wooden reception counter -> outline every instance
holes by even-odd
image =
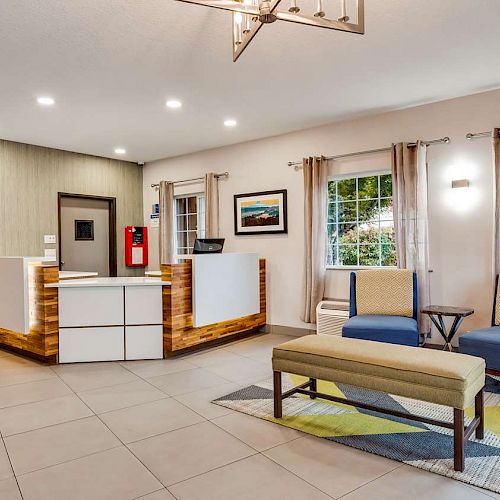
[[[99,361],[129,359],[157,359],[216,340],[229,338],[242,333],[255,331],[266,324],[266,262],[252,254],[221,254],[217,255],[196,256],[178,263],[161,265],[161,278],[91,278],[69,279],[60,275],[56,266],[46,264],[40,259],[31,259],[25,283],[29,293],[23,318],[29,317],[29,323],[6,322],[0,316],[0,347],[5,347],[53,363]],[[227,265],[225,276],[213,276]],[[7,284],[0,282],[0,295]]]

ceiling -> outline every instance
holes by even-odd
[[[500,87],[500,0],[366,0],[366,35],[362,36],[280,22],[264,27],[236,64],[231,61],[231,13],[168,0],[0,0],[0,138],[113,158],[115,147],[126,147],[128,161],[147,161],[293,131],[366,114],[434,101]],[[57,99],[54,107],[44,108],[36,103],[36,96],[48,95]],[[165,105],[166,98],[179,98],[184,102],[181,110],[168,110]],[[239,125],[231,130],[223,126],[224,118],[236,118]],[[304,10],[313,9],[313,0],[298,1]],[[339,0],[324,0],[328,14],[328,3]]]

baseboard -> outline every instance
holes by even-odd
[[[299,337],[316,333],[316,329],[301,328],[295,327],[291,327],[279,325],[274,325],[266,324],[261,330],[262,332],[275,334],[282,335],[294,336]]]

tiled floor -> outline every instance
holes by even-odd
[[[221,347],[171,360],[63,365],[51,368],[0,350],[0,500],[166,500],[177,499],[224,500],[255,499],[264,500],[367,499],[486,500],[500,496],[452,480],[344,446],[322,440],[214,405],[210,401],[246,385],[271,376],[270,362],[272,346],[289,339],[279,335],[261,335]]]

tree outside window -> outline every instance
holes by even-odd
[[[328,182],[327,253],[327,266],[396,266],[396,260],[393,212],[392,187],[392,174],[377,175],[361,176],[333,179]]]

